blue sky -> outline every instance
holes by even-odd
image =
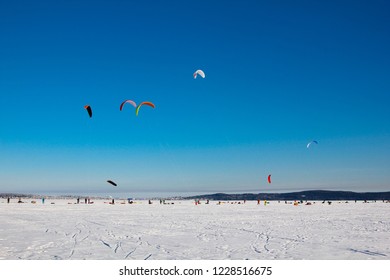
[[[180,194],[194,192],[277,192],[322,189],[362,191],[390,191],[390,31],[389,4],[384,1],[243,1],[0,1],[0,192],[39,192],[88,193],[121,192],[131,194],[147,192],[152,195],[167,192]],[[142,107],[137,118],[131,105],[119,112],[119,106],[125,98],[137,102],[152,101],[157,108]],[[199,68],[205,71],[206,78],[193,80],[192,73]],[[93,118],[89,118],[84,108],[87,103],[93,108]],[[306,144],[314,138],[320,143],[307,150]],[[109,178],[119,184],[115,189],[106,183]],[[267,184],[267,174],[272,174],[273,184]]]

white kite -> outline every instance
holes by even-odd
[[[199,75],[203,78],[205,78],[205,73],[201,70],[197,70],[193,75],[194,79],[198,78],[197,77],[197,75]]]
[[[313,143],[317,144],[319,143],[315,140],[312,141],[307,144],[307,148],[308,148],[312,145],[310,144],[314,144]]]

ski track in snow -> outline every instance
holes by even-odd
[[[108,205],[98,200],[93,205],[69,204],[67,200],[56,200],[54,205],[46,204],[34,204],[0,203],[0,259],[35,259],[39,260],[60,259],[132,259],[136,260],[159,259],[357,259],[390,259],[390,204],[381,202],[365,204],[361,203],[337,203],[326,205],[319,203],[309,206],[295,206],[288,204],[273,202],[266,206],[249,201],[241,205],[228,203],[219,205],[215,202],[195,206],[192,201],[175,201],[175,205],[161,205],[157,203],[150,205],[145,200],[133,205],[124,204]]]

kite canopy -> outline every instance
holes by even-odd
[[[307,144],[307,148],[308,148],[312,145],[310,144],[314,144],[313,143],[317,144],[319,143],[315,140],[312,141]]]
[[[197,75],[199,75],[203,78],[205,78],[205,73],[201,70],[197,70],[193,75],[194,79],[198,78],[197,77]]]
[[[136,109],[137,106],[135,102],[131,100],[125,100],[125,101],[121,103],[120,107],[120,111],[122,111],[123,106],[127,103],[132,104]]]
[[[147,101],[140,103],[136,108],[136,114],[138,117],[138,113],[141,106],[146,105],[151,106],[149,107],[155,108],[155,105],[153,103]]]
[[[271,175],[272,174],[268,175],[268,183],[271,183]]]
[[[87,111],[89,115],[90,119],[92,116],[92,110],[90,106],[89,105],[85,105],[84,107]]]
[[[114,186],[116,186],[118,185],[114,182],[110,180],[107,180],[107,182]]]

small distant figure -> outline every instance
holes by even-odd
[[[114,199],[113,197],[111,204],[115,204]]]
[[[148,204],[152,204],[152,201],[150,200],[149,199]]]
[[[87,198],[85,198],[85,204],[87,204]]]
[[[44,204],[45,200],[44,196],[43,198],[42,196],[42,204]]]
[[[7,203],[10,203],[10,197],[7,197]]]
[[[206,204],[209,204],[209,200],[208,201],[207,199]]]
[[[77,199],[77,204],[79,204],[80,200],[79,196]]]
[[[267,201],[265,199],[264,201],[264,205],[266,206],[267,205]]]
[[[158,200],[160,201],[160,204],[162,204],[162,199]]]
[[[90,204],[90,198],[88,198],[87,201],[88,204]]]
[[[260,199],[258,199],[257,202],[258,206],[260,203]]]
[[[331,205],[332,202],[330,201],[328,201],[328,205]]]

